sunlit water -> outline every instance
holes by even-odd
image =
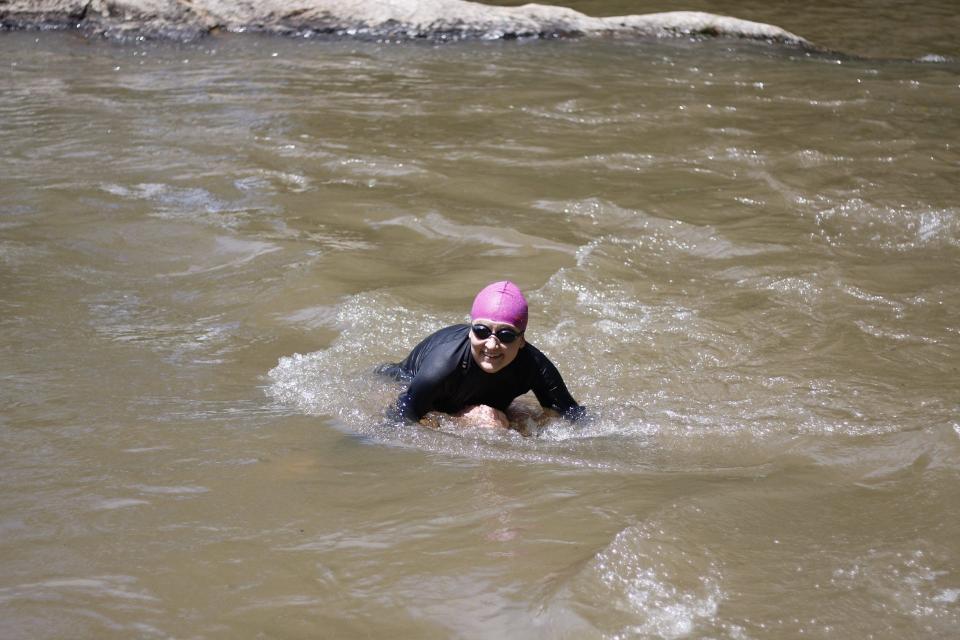
[[[218,37],[190,45],[87,42],[70,34],[0,34],[0,479],[0,638],[313,638],[317,637],[608,638],[953,638],[960,623],[960,301],[960,206],[957,201],[960,67],[942,48],[870,57],[814,56],[733,42],[509,42],[440,46]],[[426,333],[464,319],[475,290],[501,277],[518,281],[533,306],[528,338],[556,362],[576,398],[592,410],[585,425],[551,423],[536,437],[496,431],[395,427],[382,414],[398,389],[370,374],[375,365],[400,359]]]

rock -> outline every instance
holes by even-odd
[[[0,25],[5,29],[56,28],[76,25],[83,20],[89,2],[71,1],[42,0],[31,2],[13,0],[11,1],[0,0]]]
[[[117,0],[0,0],[0,26],[7,29],[79,28],[83,33],[120,37],[152,37],[190,39],[215,31],[316,35],[323,34],[372,39],[427,40],[546,38],[595,36],[674,37],[724,37],[760,40],[808,49],[815,48],[808,41],[776,26],[706,13],[684,11],[614,17],[592,17],[564,7],[529,4],[517,7],[490,6],[463,0]]]

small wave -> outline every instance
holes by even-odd
[[[956,576],[945,559],[945,555],[934,549],[915,548],[911,551],[872,549],[835,569],[830,580],[831,586],[843,593],[859,594],[863,605],[876,607],[888,612],[923,621],[931,637],[949,637],[960,623],[960,612],[955,605],[958,591],[951,582]]]
[[[171,361],[216,356],[235,333],[239,325],[234,322],[222,322],[220,317],[187,318],[142,298],[139,294],[131,291],[116,291],[96,296],[86,301],[93,330],[101,337],[116,343],[134,343],[148,346]]]
[[[108,576],[51,578],[43,581],[0,588],[0,604],[19,600],[48,601],[52,599],[61,599],[63,595],[70,594],[109,598],[130,602],[155,602],[159,599],[149,593],[136,588],[137,581],[133,576],[117,575],[106,575]]]
[[[549,615],[556,616],[559,610],[581,611],[606,638],[660,638],[667,640],[688,637],[694,634],[707,635],[716,630],[718,610],[725,597],[721,588],[722,574],[708,551],[692,548],[667,532],[663,523],[652,522],[625,528],[614,536],[613,540],[593,557],[581,571],[559,587],[543,610]],[[603,612],[602,616],[590,615],[590,611]]]
[[[101,500],[93,505],[93,510],[112,510],[147,504],[149,504],[149,502],[145,500],[136,499],[114,498],[116,499],[107,499]]]
[[[425,176],[430,174],[427,170],[408,160],[400,160],[383,157],[346,157],[332,160],[325,165],[332,172],[344,172],[356,176],[380,178],[395,178],[411,176]]]
[[[195,495],[209,492],[208,488],[200,486],[165,486],[143,485],[136,485],[134,488],[143,493],[157,495]]]
[[[822,238],[832,246],[865,246],[902,252],[938,246],[960,247],[960,212],[955,209],[935,209],[915,208],[904,205],[896,207],[880,207],[858,197],[845,202],[824,208],[816,213],[815,220]]]
[[[192,265],[185,270],[165,274],[169,277],[176,277],[191,276],[225,270],[231,270],[237,267],[248,263],[266,254],[280,251],[281,247],[271,243],[240,239],[227,236],[216,236],[210,248],[210,257],[220,256],[222,259],[211,265]]]
[[[288,191],[294,193],[302,193],[310,190],[312,186],[310,178],[300,174],[288,172],[265,170],[262,169],[257,171],[257,176],[250,178],[241,179],[236,182],[237,187],[246,190],[250,190],[250,188],[257,184],[257,177],[261,177],[270,181],[271,185],[275,185],[279,187],[278,191]]]
[[[696,225],[679,220],[659,217],[640,210],[621,207],[611,202],[593,198],[575,201],[556,201],[542,200],[534,204],[537,208],[561,214],[573,221],[586,220],[593,226],[619,231],[598,235],[595,229],[591,229],[592,240],[576,253],[581,264],[596,251],[630,255],[615,256],[613,260],[629,267],[636,263],[637,258],[652,260],[651,254],[679,253],[715,260],[784,251],[782,246],[771,244],[757,244],[737,243],[725,237],[717,227],[709,225]],[[622,228],[631,229],[631,237],[625,237]]]
[[[101,191],[129,200],[141,200],[153,203],[154,207],[150,214],[153,217],[166,220],[182,220],[207,224],[230,229],[237,228],[244,220],[250,203],[245,201],[231,202],[216,197],[206,189],[193,187],[181,187],[160,183],[140,183],[127,186],[114,183],[104,183],[100,185]]]
[[[936,344],[937,340],[924,336],[920,336],[910,333],[893,331],[882,328],[861,320],[857,320],[854,324],[867,335],[897,342],[903,342],[921,344]]]
[[[949,57],[937,54],[926,54],[916,59],[917,62],[926,63],[944,63],[951,62],[954,60]]]
[[[548,250],[571,254],[575,252],[575,247],[517,231],[507,227],[497,226],[457,224],[437,213],[430,213],[425,216],[402,216],[378,222],[370,222],[371,227],[376,229],[386,226],[397,226],[407,228],[428,238],[444,238],[460,243],[479,243],[493,245],[499,251],[498,255],[521,253],[528,250]]]

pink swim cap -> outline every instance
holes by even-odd
[[[471,310],[471,318],[474,320],[483,318],[496,322],[511,324],[521,332],[525,330],[528,318],[528,305],[520,289],[513,283],[509,281],[500,281],[488,285],[477,294]]]

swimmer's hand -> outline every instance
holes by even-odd
[[[510,421],[505,413],[495,408],[485,405],[474,405],[464,409],[454,415],[460,425],[470,427],[499,428],[510,429]]]
[[[431,412],[421,418],[418,422],[421,426],[427,427],[433,429],[440,429],[441,425],[441,414],[437,412]]]
[[[507,416],[510,422],[514,424],[523,424],[528,426],[541,427],[551,420],[561,417],[561,414],[552,409],[538,406],[533,406],[519,402],[514,402],[507,410]]]
[[[447,414],[432,410],[418,421],[419,425],[434,429],[440,429],[446,420],[451,420],[457,427],[488,428],[510,428],[510,423],[505,413],[487,405],[474,405],[466,408],[454,414]]]
[[[511,428],[526,437],[538,435],[545,425],[552,420],[562,417],[560,413],[552,409],[533,405],[521,402],[514,402],[506,411]]]

